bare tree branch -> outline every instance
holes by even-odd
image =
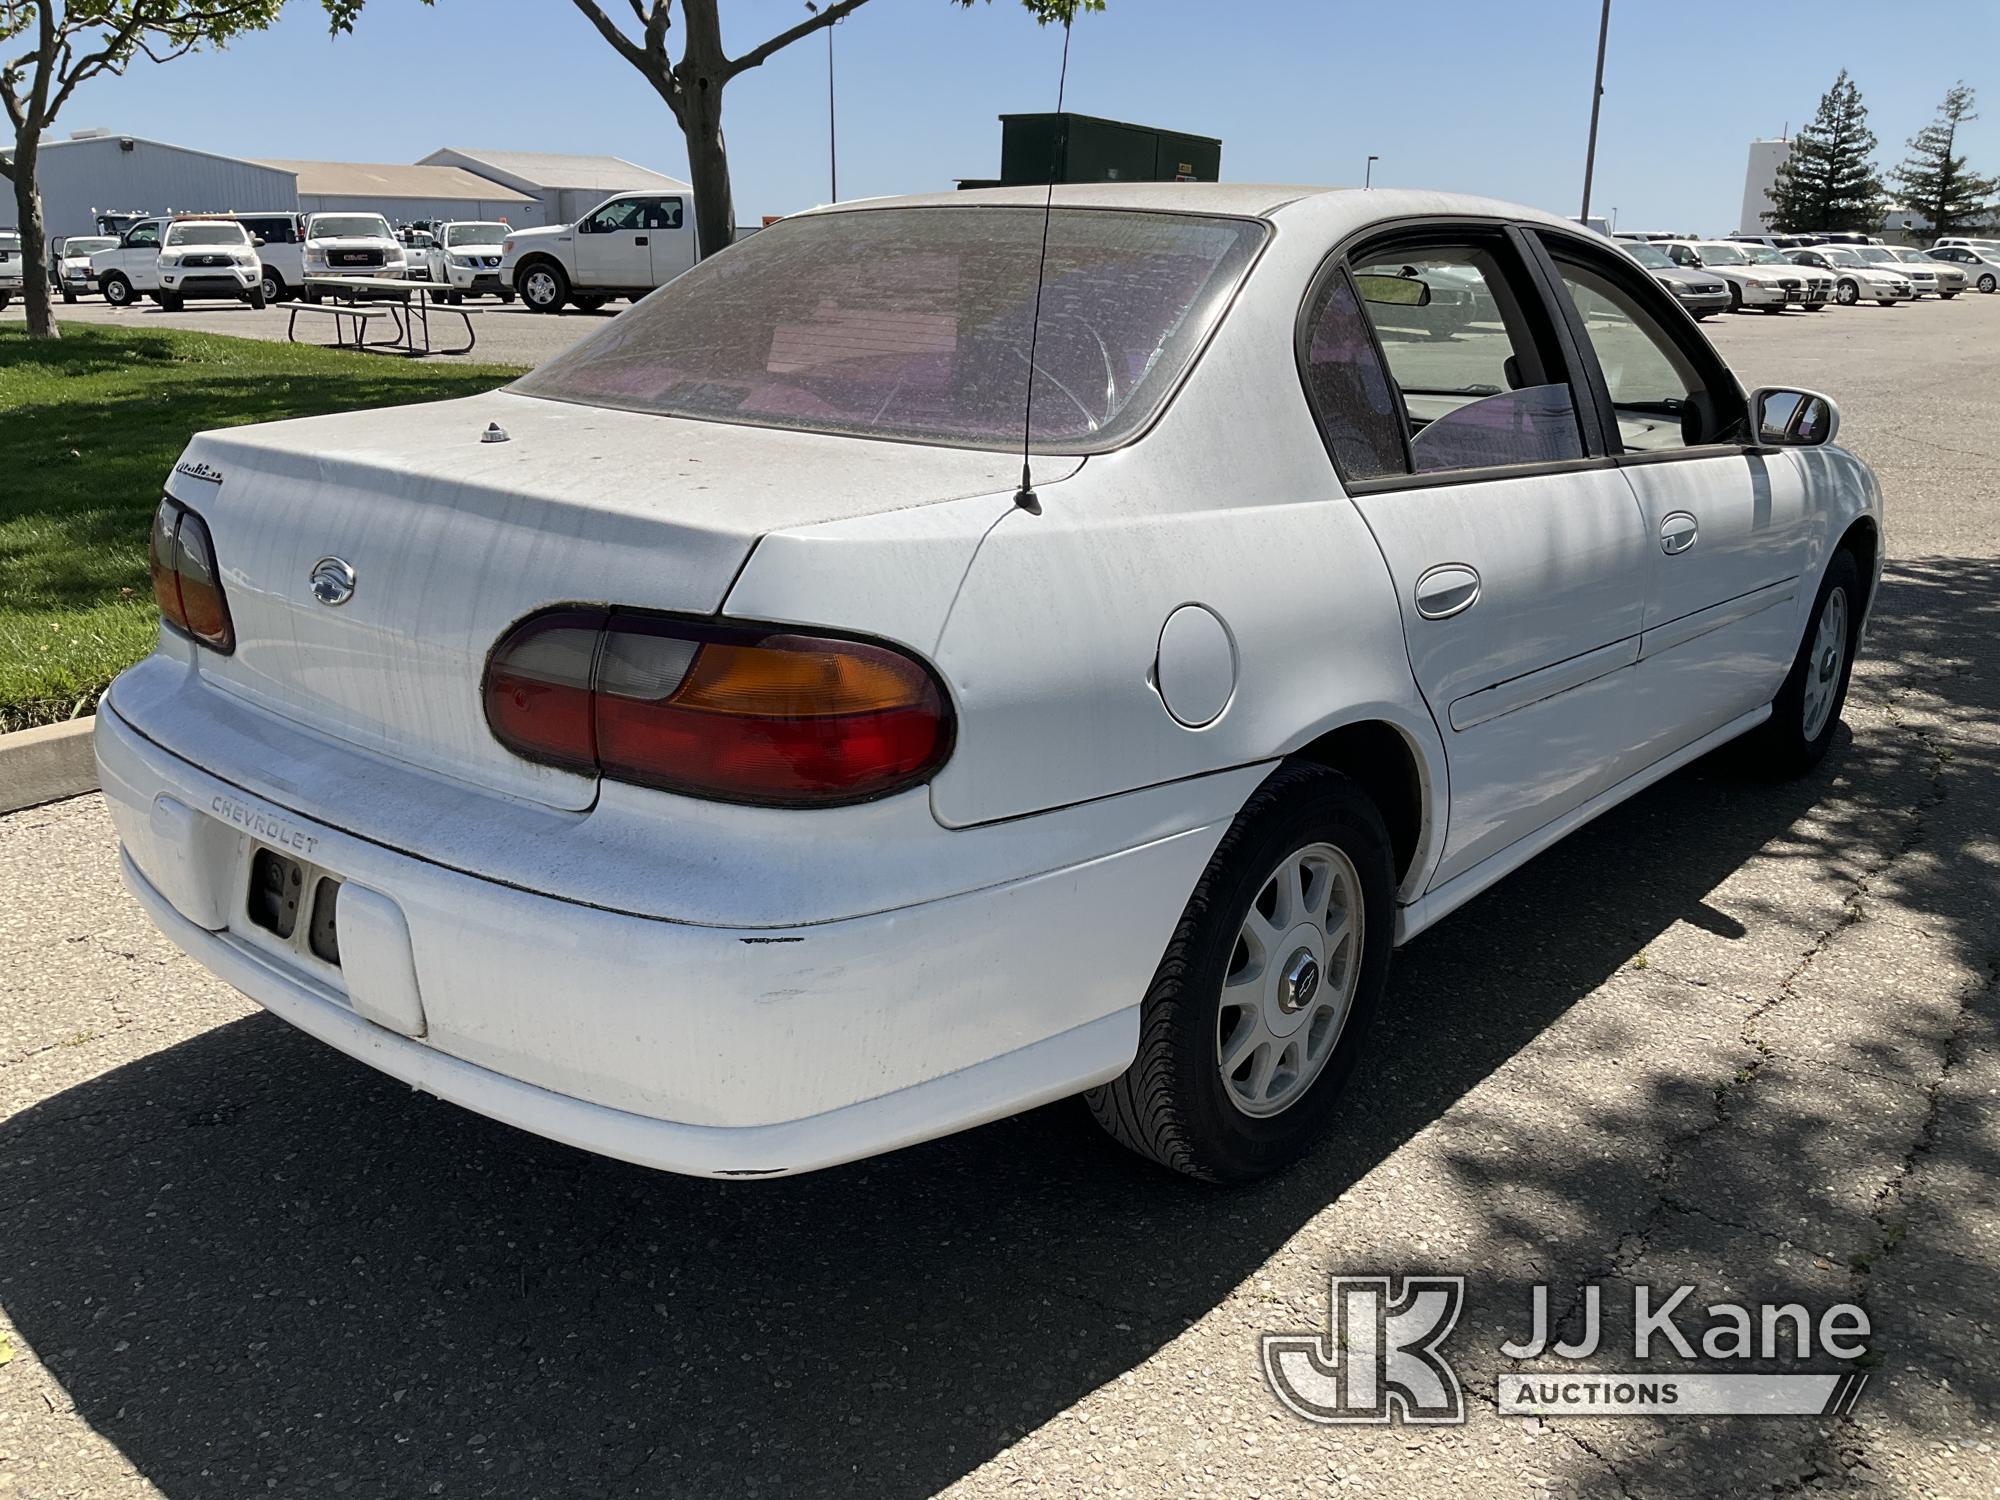
[[[645,49],[627,36],[594,0],[572,0],[577,8],[592,24],[606,41],[631,65],[652,80],[653,76]]]
[[[818,14],[778,35],[739,57],[727,63],[725,77],[732,78],[740,73],[759,66],[771,56],[816,31],[832,25],[865,4],[868,0],[837,0]]]

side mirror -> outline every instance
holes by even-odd
[[[250,242],[253,248],[262,248],[266,242],[262,237],[252,236]]]
[[[1759,388],[1751,394],[1750,402],[1756,423],[1757,441],[1762,446],[1817,446],[1831,442],[1839,430],[1839,410],[1831,398],[1812,391],[1787,388]]]

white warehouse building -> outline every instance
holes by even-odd
[[[688,192],[688,184],[615,157],[521,152],[442,150],[412,165],[252,159],[236,157],[103,130],[82,130],[67,138],[42,142],[39,174],[47,233],[53,237],[95,232],[97,212],[309,212],[333,209],[379,211],[394,222],[443,218],[492,219],[523,227],[573,222],[601,200],[621,191]],[[11,213],[0,224],[11,228]]]
[[[44,224],[50,236],[93,233],[96,227],[94,216],[98,211],[290,211],[297,199],[296,177],[290,170],[265,163],[196,150],[134,136],[90,131],[42,143],[39,162]]]
[[[555,153],[444,148],[421,159],[424,165],[457,167],[538,198],[544,208],[546,224],[569,224],[579,219],[595,205],[614,194],[633,192],[689,193],[689,184],[616,157],[571,155]]]
[[[538,227],[546,222],[540,200],[503,184],[454,167],[302,161],[270,161],[266,165],[295,174],[298,212],[376,211],[398,224],[419,220],[459,219],[502,220],[515,227]]]

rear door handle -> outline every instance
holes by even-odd
[[[643,234],[635,237],[634,241],[635,245],[643,246],[649,244],[649,238]]]
[[[1479,574],[1468,565],[1452,563],[1434,566],[1418,578],[1415,588],[1415,607],[1422,618],[1441,621],[1464,612],[1477,602],[1481,587]]]
[[[1696,516],[1684,511],[1678,511],[1668,515],[1661,523],[1660,538],[1663,551],[1668,555],[1677,555],[1685,552],[1694,546],[1698,535],[1698,522]]]

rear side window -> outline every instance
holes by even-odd
[[[1368,478],[1407,473],[1403,412],[1380,358],[1355,287],[1344,266],[1330,273],[1308,310],[1303,329],[1301,354],[1308,396],[1324,438],[1344,478]]]
[[[1033,351],[1032,444],[1045,451],[1100,452],[1141,427],[1159,409],[1242,278],[1267,232],[1257,221],[1180,214],[1058,208],[1049,216],[1038,333],[1034,331],[1045,216],[1040,208],[971,206],[847,211],[786,219],[699,265],[513,387],[520,394],[709,420],[1001,449],[1021,442]]]
[[[1428,244],[1358,256],[1352,270],[1409,429],[1411,466],[1418,473],[1563,462],[1582,458],[1585,452],[1572,389],[1558,366],[1497,246]]]

